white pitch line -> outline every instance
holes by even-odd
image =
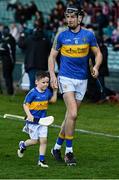
[[[77,132],[88,134],[96,135],[108,137],[115,138],[119,138],[119,136],[109,134],[97,132],[91,131],[80,129],[75,129],[76,133]],[[54,125],[50,125],[53,127],[60,128],[60,126],[58,125],[52,124]]]
[[[95,135],[107,137],[114,138],[119,138],[119,136],[115,135],[108,134],[104,133],[91,131],[80,129],[75,129],[76,132],[87,134]],[[56,128],[60,128],[60,125],[53,124],[52,126],[51,124],[51,127]],[[12,118],[7,118],[12,120],[19,120]],[[23,121],[22,122],[24,121],[25,123],[25,120],[21,119],[20,118],[19,121]],[[6,119],[2,116],[4,115],[0,115],[1,118]]]

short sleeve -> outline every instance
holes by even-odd
[[[97,47],[97,41],[95,35],[92,33],[90,33],[90,45],[93,49],[93,47]]]
[[[60,49],[62,45],[61,40],[61,33],[57,33],[54,40],[52,48],[58,51],[60,50],[58,49]]]
[[[52,93],[50,89],[46,90],[48,91],[48,100],[50,100],[53,95],[53,91]]]
[[[34,94],[32,90],[26,95],[26,96],[24,100],[23,104],[30,103],[32,102],[34,98]]]

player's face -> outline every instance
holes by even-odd
[[[69,28],[73,29],[77,28],[78,24],[78,18],[76,14],[74,13],[66,13],[65,17],[66,15],[66,21],[68,25]]]
[[[44,78],[39,79],[41,80],[36,80],[36,84],[39,90],[43,91],[46,90],[47,86],[48,88],[49,82],[49,78],[48,77],[44,77]]]

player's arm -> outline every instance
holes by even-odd
[[[31,114],[27,103],[22,105],[24,106],[23,107],[28,119],[32,121],[34,120],[34,118],[32,114]]]
[[[56,58],[58,54],[58,51],[53,48],[52,47],[48,60],[48,65],[50,76],[50,80],[51,86],[53,89],[57,89],[58,85],[57,84],[57,79],[55,73],[55,66]]]
[[[95,56],[95,64],[93,68],[93,71],[92,76],[95,78],[97,78],[99,73],[98,70],[99,72],[99,68],[102,62],[102,54],[99,47],[96,47],[91,49],[93,52]]]
[[[49,103],[55,103],[57,100],[57,89],[53,89],[53,94],[50,100],[49,99]]]

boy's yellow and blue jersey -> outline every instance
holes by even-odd
[[[32,122],[27,120],[27,122],[34,124],[38,124],[38,121],[39,119],[47,116],[48,102],[50,98],[51,100],[52,94],[52,92],[47,88],[44,92],[40,92],[35,88],[33,88],[26,96],[24,101],[24,105],[25,104],[28,106],[31,113],[34,117],[36,119],[35,122]]]
[[[67,29],[59,33],[56,37],[53,44],[53,48],[58,51],[60,51],[61,56],[60,57],[60,63],[59,76],[63,76],[75,79],[87,79],[88,73],[88,65],[89,53],[90,49],[95,48],[97,48],[97,42],[95,37],[93,33],[87,29],[81,28],[79,32],[75,33],[71,31],[71,30],[67,28]]]

